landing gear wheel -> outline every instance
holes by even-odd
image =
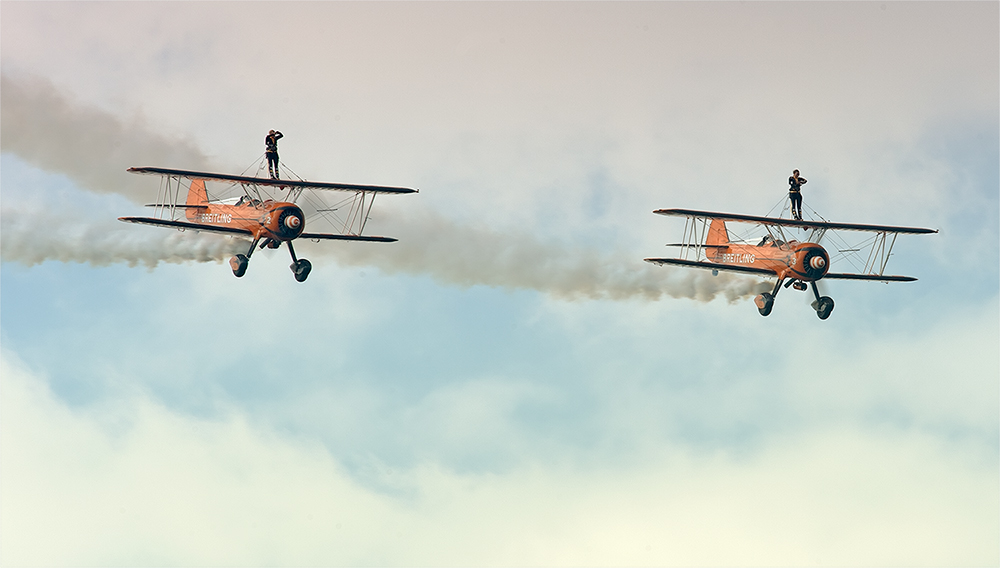
[[[290,265],[290,268],[293,272],[296,281],[300,282],[304,282],[308,276],[311,270],[311,263],[305,259],[298,259]]]
[[[229,262],[235,276],[238,277],[242,277],[245,273],[247,269],[249,260],[248,257],[242,254],[238,254],[231,258]]]
[[[817,316],[822,320],[828,319],[834,308],[834,302],[832,298],[824,296],[812,304],[817,313]]]
[[[758,308],[760,314],[765,317],[769,315],[773,307],[774,297],[771,293],[765,292],[756,297],[754,301]]]

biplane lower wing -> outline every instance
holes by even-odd
[[[653,213],[666,216],[690,217],[706,219],[719,219],[725,221],[752,223],[775,226],[794,227],[805,229],[825,229],[872,232],[882,233],[917,234],[938,233],[936,229],[879,225],[798,220],[705,211],[682,209],[660,209]]]
[[[391,237],[360,235],[338,234],[312,233],[303,233],[297,238],[301,239],[322,240],[343,240],[354,241],[377,242],[395,242],[399,240]]]
[[[655,264],[664,265],[673,265],[700,268],[712,270],[736,272],[747,274],[754,274],[762,276],[777,276],[776,272],[771,270],[747,266],[726,264],[710,262],[670,258],[646,258],[645,261]]]
[[[900,282],[910,282],[918,280],[914,277],[890,275],[866,274],[842,273],[828,273],[822,279],[858,280],[867,281]]]
[[[163,219],[143,217],[119,217],[118,221],[156,226],[170,227],[180,229],[208,232],[249,237],[253,237],[253,233],[249,230],[215,225],[202,224]]]
[[[120,217],[119,220],[125,222],[182,229],[252,237],[253,233],[249,230],[213,225],[194,223],[172,220],[142,217]],[[336,240],[378,242],[395,242],[399,239],[390,237],[361,235],[314,233],[303,233],[297,238],[313,240]]]

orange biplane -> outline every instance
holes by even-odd
[[[376,196],[380,194],[402,194],[418,192],[410,188],[359,185],[283,179],[274,179],[159,168],[129,168],[128,172],[161,176],[161,187],[157,202],[146,206],[154,208],[154,217],[120,217],[119,221],[234,236],[250,239],[251,243],[246,254],[238,254],[229,260],[235,277],[243,277],[255,248],[278,248],[282,243],[286,243],[293,262],[290,267],[297,281],[304,282],[311,270],[310,261],[298,258],[291,242],[296,239],[394,242],[396,238],[362,235]],[[303,206],[296,204],[305,191],[331,191],[348,192],[347,198],[331,207],[321,197],[305,198]],[[324,218],[333,226],[342,228],[340,233],[306,232],[307,211],[312,218]],[[209,197],[206,182],[223,183],[223,188],[215,198]],[[183,179],[190,182],[185,202],[180,203]],[[345,209],[343,217],[338,212]],[[269,192],[279,193],[272,197]]]
[[[803,291],[810,285],[815,299],[812,305],[820,319],[828,319],[835,305],[831,297],[820,295],[816,282],[825,279],[860,280],[890,282],[916,281],[915,277],[886,275],[884,270],[898,234],[926,234],[939,232],[933,229],[786,219],[679,209],[660,209],[654,214],[685,217],[684,242],[666,245],[681,247],[681,258],[646,258],[645,261],[661,265],[673,265],[709,269],[716,275],[720,270],[778,278],[772,291],[759,294],[754,301],[762,317],[770,314],[775,298],[782,286]],[[849,246],[837,252],[858,261],[864,256],[861,251],[869,251],[860,273],[830,273],[831,256],[819,243],[828,230],[860,231],[874,234],[867,242],[856,248]],[[751,240],[730,240],[726,222],[746,223],[762,227],[766,233]],[[798,229],[811,232],[802,242],[786,237],[784,229]]]

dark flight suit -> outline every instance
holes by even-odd
[[[265,139],[265,143],[266,149],[265,154],[268,162],[269,172],[271,179],[277,179],[280,177],[279,172],[279,158],[277,148],[277,140],[283,137],[282,133],[275,131],[274,134],[268,134]]]
[[[800,190],[801,185],[807,184],[807,180],[801,176],[796,179],[795,176],[789,176],[789,196],[791,203],[791,212],[794,219],[802,220],[801,205],[802,207],[802,198]]]

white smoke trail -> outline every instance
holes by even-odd
[[[537,290],[567,298],[655,299],[665,295],[708,301],[719,295],[731,301],[758,293],[768,286],[756,280],[722,274],[714,278],[706,271],[672,269],[648,265],[636,253],[600,251],[558,244],[547,244],[528,234],[514,234],[456,223],[434,213],[408,207],[405,216],[387,221],[399,243],[381,244],[333,242],[302,247],[310,252],[347,265],[373,265],[388,273],[428,274],[440,282],[464,286],[481,285]],[[123,171],[130,165],[176,165],[193,169],[212,169],[204,155],[191,142],[167,138],[148,132],[139,121],[127,124],[100,109],[72,104],[47,81],[2,77],[2,149],[44,169],[65,174],[95,192],[120,194],[138,203],[151,199],[148,180],[134,181]],[[100,265],[118,262],[155,267],[159,262],[222,261],[246,248],[246,241],[213,235],[125,225],[114,219],[125,212],[109,212],[107,219],[98,221],[65,211],[13,205],[6,199],[0,216],[0,254],[3,260],[31,265],[50,260],[85,262]]]
[[[386,218],[385,223],[400,240],[393,243],[323,243],[308,247],[309,254],[333,257],[340,263],[350,265],[374,265],[389,273],[428,273],[439,281],[461,285],[483,285],[540,290],[565,298],[605,298],[618,300],[632,298],[656,299],[664,295],[708,301],[719,295],[732,302],[771,288],[755,279],[721,273],[715,277],[708,271],[689,269],[680,270],[648,264],[631,251],[601,251],[558,244],[544,244],[532,236],[459,225],[434,213],[408,208],[405,217]]]
[[[138,117],[127,122],[99,109],[78,104],[68,99],[49,82],[38,77],[9,77],[3,74],[0,78],[0,150],[16,154],[25,161],[47,171],[62,173],[93,192],[121,194],[136,203],[142,203],[150,199],[149,179],[124,174],[128,167],[154,165],[192,169],[208,169],[208,159],[190,141],[166,137],[152,132]]]
[[[0,256],[5,261],[16,262],[30,266],[51,260],[106,265],[122,262],[132,265],[142,265],[152,268],[162,262],[171,263],[221,261],[238,252],[245,252],[248,241],[207,234],[127,225],[112,218],[99,221],[85,219],[71,213],[56,213],[35,208],[10,207],[6,205],[0,211]]]

